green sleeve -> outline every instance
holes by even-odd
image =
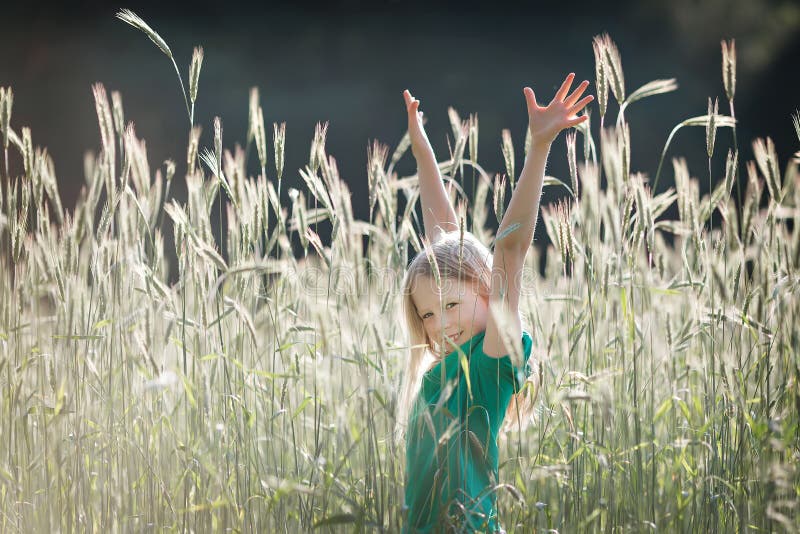
[[[522,340],[524,365],[520,368],[514,367],[508,354],[496,359],[485,354],[482,349],[482,343],[470,358],[470,383],[472,394],[469,404],[470,419],[474,421],[480,421],[496,434],[502,422],[512,395],[520,390],[530,372],[527,363],[530,357],[532,349],[532,339],[529,333],[523,332]]]

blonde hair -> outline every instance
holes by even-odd
[[[455,279],[472,284],[480,295],[489,297],[493,258],[492,253],[470,232],[448,232],[441,235],[434,243],[426,245],[411,261],[405,274],[403,284],[403,310],[411,352],[407,358],[398,401],[395,435],[400,440],[404,435],[413,404],[419,391],[427,363],[435,361],[433,344],[427,335],[412,298],[413,289],[421,277],[439,278],[439,284]],[[506,412],[501,432],[524,429],[532,421],[541,375],[537,365],[520,390],[513,395]]]

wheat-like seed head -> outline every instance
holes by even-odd
[[[588,106],[583,112],[582,115],[588,117],[586,121],[576,126],[576,130],[581,132],[583,139],[583,153],[584,161],[588,161],[590,157],[593,140],[591,132],[591,110]]]
[[[593,49],[595,60],[596,88],[597,96],[601,119],[605,116],[607,108],[608,92],[609,87],[607,73],[605,45],[605,41],[603,37],[598,35],[593,38]]]
[[[468,122],[469,134],[469,151],[470,159],[473,163],[478,161],[478,119],[477,114],[470,114]]]
[[[628,233],[628,229],[631,221],[635,197],[635,196],[632,186],[627,186],[624,191],[625,198],[621,215],[621,227],[620,237],[624,237]]]
[[[176,164],[172,159],[168,159],[164,162],[166,170],[166,176],[165,178],[167,183],[171,182],[171,181],[175,174],[176,170]]]
[[[137,194],[144,195],[150,190],[151,185],[150,170],[147,158],[146,145],[145,141],[137,139],[135,129],[133,123],[129,123],[125,131],[124,142],[126,155],[126,159],[130,165],[129,169],[134,188]],[[123,182],[127,179],[123,174]]]
[[[259,105],[256,111],[255,118],[255,134],[254,138],[255,140],[260,164],[262,168],[266,168],[267,158],[267,149],[266,136],[263,115],[263,111],[260,105]]]
[[[9,143],[9,132],[13,101],[13,92],[11,87],[5,88],[0,87],[0,133],[2,131],[4,147],[7,151]]]
[[[604,297],[607,295],[611,270],[611,263],[609,262],[603,265],[602,282],[602,294]]]
[[[388,152],[388,147],[374,140],[372,146],[368,146],[368,163],[367,168],[368,180],[369,208],[371,213],[378,198],[382,190],[386,189],[386,178],[384,168]],[[385,194],[382,200],[387,201]]]
[[[643,177],[640,173],[636,173],[631,181],[634,190],[635,196],[637,227],[638,232],[646,235],[651,252],[654,247],[653,236],[653,221],[651,207],[651,200],[650,195],[643,182]]]
[[[334,207],[328,190],[325,185],[316,173],[311,171],[309,167],[300,170],[300,174],[312,195],[326,208],[332,216],[334,212]]]
[[[31,131],[29,127],[23,127],[22,130],[23,158],[25,174],[31,181],[33,179],[34,157],[33,147],[31,135]]]
[[[273,124],[273,130],[274,152],[276,172],[279,180],[281,178],[283,173],[284,167],[285,140],[286,132],[286,123],[284,122],[279,125],[276,123]]]
[[[292,226],[296,228],[304,250],[307,250],[309,242],[307,234],[308,224],[306,214],[306,204],[305,197],[302,192],[294,188],[291,188],[287,191],[292,202],[293,214],[293,221]]]
[[[604,41],[603,49],[605,57],[605,66],[608,68],[607,75],[610,79],[610,88],[620,106],[626,99],[624,76],[621,64],[621,57],[618,49],[615,43],[611,39],[607,33],[600,38]]]
[[[323,124],[319,123],[316,124],[309,155],[309,166],[314,174],[320,167],[326,163],[325,146],[328,124],[327,122]]]
[[[569,171],[571,182],[573,197],[578,198],[579,193],[578,188],[577,163],[576,156],[576,140],[577,132],[574,130],[570,130],[566,136],[567,151]]]
[[[216,166],[213,171],[217,176],[221,176],[222,172],[221,166],[222,164],[222,124],[219,116],[215,116],[213,121],[214,129],[214,151]]]
[[[472,233],[479,237],[483,236],[484,226],[488,215],[487,210],[486,201],[491,183],[488,178],[481,176],[476,187],[476,192],[474,197],[474,201],[472,217]]]
[[[458,124],[457,134],[455,138],[455,144],[451,151],[451,162],[449,175],[454,179],[459,171],[463,176],[463,155],[467,144],[469,129],[467,121]]]
[[[112,96],[112,111],[114,126],[117,135],[122,136],[124,132],[124,113],[121,94],[117,91],[112,91],[111,98]]]
[[[542,220],[547,237],[549,237],[553,247],[558,249],[560,256],[561,254],[561,238],[559,235],[559,228],[557,210],[556,206],[552,204],[545,205],[547,206],[542,206]]]
[[[748,178],[748,183],[743,210],[742,233],[745,236],[749,236],[753,220],[759,208],[763,191],[762,181],[759,178],[755,161],[748,161],[746,165]]]
[[[257,120],[257,113],[259,106],[259,91],[258,87],[252,87],[250,91],[249,98],[248,130],[247,141],[249,143],[253,140],[256,134]]]
[[[729,149],[726,161],[725,186],[726,195],[730,195],[733,187],[736,174],[736,170],[738,167],[738,150],[734,151]]]
[[[577,243],[573,229],[573,219],[572,210],[569,204],[565,200],[562,204],[563,208],[563,222],[565,234],[567,240],[567,244],[566,248],[570,259],[573,263],[577,257],[576,253],[577,247]]]
[[[566,265],[569,257],[568,232],[568,225],[566,221],[566,214],[564,202],[559,201],[556,206],[556,218],[558,230],[558,241],[561,258],[563,264]]]
[[[202,65],[204,54],[202,46],[194,47],[190,68],[189,87],[190,97],[190,101],[194,104],[196,100],[198,91],[199,79],[200,72]]]
[[[457,139],[461,133],[461,126],[462,122],[458,113],[453,107],[448,107],[447,114],[448,112],[448,117],[454,137]]]
[[[501,148],[507,175],[511,185],[513,191],[515,180],[515,164],[513,143],[510,130],[504,128],[501,133],[502,137],[502,141]]]
[[[713,106],[710,97],[708,103],[708,121],[706,124],[706,142],[708,159],[712,157],[714,149],[717,125],[718,107],[718,99],[714,99]]]
[[[44,186],[55,210],[55,214],[60,225],[64,225],[64,212],[60,198],[55,171],[54,163],[52,157],[45,151],[42,157],[44,162],[41,169],[41,175]],[[2,211],[2,202],[0,199],[0,211]]]
[[[765,177],[768,190],[770,197],[779,203],[782,199],[780,198],[782,194],[781,178],[778,166],[778,160],[773,141],[770,137],[766,137],[766,142],[761,138],[757,138],[752,144],[754,154],[760,171]]]
[[[563,206],[561,200],[553,204],[542,206],[542,217],[545,227],[546,232],[554,248],[557,248],[563,265],[566,263],[567,251],[563,222]]]
[[[729,101],[733,101],[735,95],[736,75],[736,62],[735,39],[731,39],[729,43],[725,40],[721,41],[722,53],[723,58],[722,63],[722,72],[723,82],[726,94]]]
[[[187,150],[187,174],[194,174],[197,162],[197,158],[199,146],[199,141],[202,130],[201,126],[197,125],[192,128],[190,132],[189,142]]]
[[[146,34],[150,39],[153,42],[171,59],[173,59],[173,55],[169,47],[163,39],[141,18],[129,9],[121,9],[116,15],[117,18],[140,30]]]
[[[631,148],[629,124],[627,122],[623,122],[621,126],[616,130],[619,137],[619,145],[622,174],[623,183],[627,183],[630,176],[630,152]]]
[[[211,173],[216,176],[224,190],[235,206],[238,204],[237,199],[224,172],[222,171],[220,162],[215,152],[211,152],[208,148],[204,148],[200,155],[201,160],[205,163]]]
[[[407,130],[401,139],[392,155],[390,163],[390,167],[394,167],[396,164],[407,151],[411,144],[410,137]]]
[[[11,236],[12,254],[12,258],[15,264],[19,264],[24,248],[24,242],[27,231],[28,217],[28,210],[30,202],[31,190],[31,180],[15,180],[13,190],[9,204],[12,209],[10,218],[11,224],[10,232]],[[23,128],[23,139],[25,136],[25,130],[28,128]],[[28,139],[30,139],[30,133],[28,133]],[[17,211],[16,217],[13,211]]]
[[[506,181],[504,175],[497,174],[494,181],[493,196],[493,207],[498,223],[502,221],[503,216],[505,209],[505,203],[504,201],[506,185]]]
[[[114,123],[105,88],[101,83],[97,83],[92,86],[96,107],[96,111],[100,128],[107,175],[110,181],[110,184],[113,188],[113,181],[116,157],[116,146],[114,134]]]
[[[678,209],[680,221],[686,224],[688,220],[689,182],[689,172],[685,158],[673,158],[673,170],[678,198]]]

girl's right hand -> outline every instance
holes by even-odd
[[[589,119],[588,115],[576,116],[580,111],[595,98],[592,95],[579,99],[590,83],[584,80],[570,95],[569,93],[575,74],[571,72],[565,79],[560,88],[550,103],[546,106],[540,106],[537,102],[534,92],[530,87],[523,88],[528,108],[529,127],[533,144],[543,144],[549,146],[554,140],[561,130],[575,126]]]
[[[410,138],[412,151],[415,158],[419,161],[420,157],[428,153],[432,153],[432,148],[425,132],[422,120],[423,113],[418,109],[420,102],[412,96],[409,90],[405,90],[403,94],[407,110],[408,120],[408,130]]]

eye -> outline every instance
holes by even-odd
[[[451,302],[446,305],[446,309],[450,309],[459,303],[455,302]]]
[[[432,315],[429,311],[428,313],[427,313],[420,318],[423,320],[424,320],[428,318],[428,317]]]

